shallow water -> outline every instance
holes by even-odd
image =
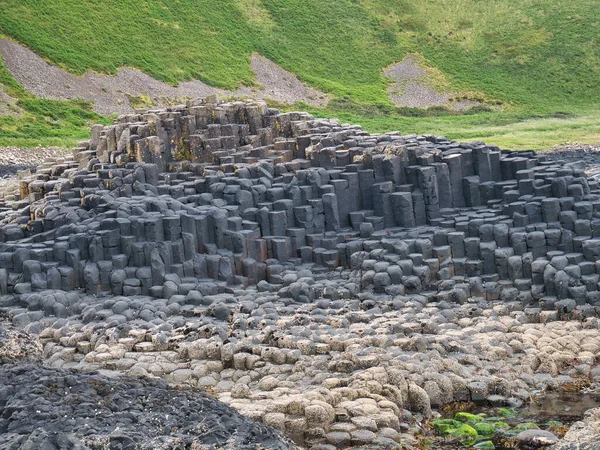
[[[500,419],[513,427],[523,423],[532,422],[536,423],[540,429],[548,429],[548,422],[559,422],[568,427],[573,423],[582,419],[587,410],[600,407],[600,392],[582,393],[553,393],[545,392],[534,397],[530,403],[516,410],[514,414]],[[499,408],[477,406],[467,411],[476,414],[482,413],[489,417],[499,416]],[[456,444],[450,444],[442,439],[434,443],[430,450],[445,449],[468,449],[473,448]],[[502,444],[503,438],[494,438],[495,450],[513,450],[517,447],[511,446],[507,447]],[[454,418],[454,412],[443,413],[443,418]],[[532,447],[523,445],[519,449],[528,450]]]
[[[553,420],[560,421],[564,423],[571,423],[582,419],[586,410],[600,407],[600,393],[544,393],[519,411],[519,417],[529,418],[536,423],[544,423]]]

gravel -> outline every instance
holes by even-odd
[[[264,99],[268,99],[287,104],[292,104],[296,102],[304,102],[312,105],[321,107],[326,106],[329,99],[326,94],[304,84],[295,76],[268,59],[258,54],[254,54],[251,58],[251,67],[256,75],[256,81],[260,87],[258,88],[239,88],[235,95],[242,97],[247,96],[253,98]]]
[[[420,62],[415,56],[409,55],[404,58],[404,60],[385,69],[383,74],[395,81],[388,87],[388,94],[393,103],[397,106],[415,108],[427,108],[435,106],[445,106],[457,111],[462,111],[481,104],[475,101],[453,101],[452,99],[458,95],[455,93],[442,93],[433,88],[429,74],[420,66]]]
[[[451,95],[439,93],[433,88],[424,84],[420,81],[414,80],[408,80],[395,83],[389,92],[392,101],[398,106],[414,108],[426,108],[434,106],[446,106]]]
[[[237,96],[244,97],[251,96],[258,99],[271,99],[285,103],[300,101],[317,106],[323,106],[328,100],[325,94],[304,85],[292,74],[260,55],[252,55],[252,68],[256,74],[256,82],[264,87],[260,89],[248,88],[240,88],[237,92],[226,91],[209,86],[199,81],[182,82],[176,87],[170,86],[151,77],[136,69],[122,68],[113,76],[89,72],[80,78],[48,63],[32,51],[10,40],[4,39],[0,41],[0,54],[7,68],[23,87],[40,98],[59,99],[73,99],[80,98],[93,102],[95,111],[101,114],[125,114],[133,112],[134,108],[130,105],[128,96],[149,96],[155,105],[167,105],[177,101],[182,102],[187,98],[196,98],[216,94],[221,94],[227,97]]]
[[[540,152],[546,154],[551,158],[555,160],[562,160],[566,162],[580,162],[586,165],[586,173],[591,176],[600,174],[600,142],[590,144],[576,143],[578,142],[570,143],[570,142],[562,145],[558,145],[546,150]]]
[[[384,72],[385,75],[398,81],[413,79],[421,79],[427,75],[426,71],[421,67],[419,65],[419,60],[413,56],[406,56],[404,60],[387,68]]]

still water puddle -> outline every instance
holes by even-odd
[[[534,448],[513,439],[516,435],[525,429],[534,428],[550,431],[560,438],[572,423],[582,419],[587,410],[600,407],[600,392],[581,393],[553,392],[544,392],[534,397],[531,402],[521,408],[514,410],[503,408],[498,408],[475,406],[466,410],[471,415],[481,415],[480,421],[474,417],[462,414],[455,411],[442,413],[442,419],[459,419],[459,422],[479,430],[491,425],[495,430],[492,435],[483,436],[479,435],[469,442],[462,438],[462,444],[446,433],[446,437],[439,436],[440,426],[435,427],[438,434],[426,448],[430,450],[487,448],[497,450],[512,450],[516,449],[529,450]],[[476,447],[484,442],[486,446],[493,442],[493,447]],[[456,426],[450,430],[457,430],[460,426]]]
[[[545,393],[537,397],[532,402],[525,407],[518,411],[524,417],[529,418],[536,422],[545,422],[554,420],[564,422],[574,422],[582,419],[586,410],[600,407],[600,393]]]

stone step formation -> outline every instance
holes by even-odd
[[[5,194],[0,231],[0,291],[4,294],[83,289],[89,294],[106,291],[116,295],[148,295],[167,299],[202,287],[202,280],[211,279],[221,291],[228,285],[282,284],[281,274],[286,267],[308,266],[319,272],[343,267],[352,269],[360,286],[396,295],[416,294],[463,303],[473,297],[511,302],[548,310],[560,308],[592,314],[600,296],[598,287],[600,268],[600,191],[597,181],[586,178],[582,164],[555,162],[533,152],[511,152],[481,143],[458,143],[434,135],[369,134],[357,126],[342,125],[338,120],[315,119],[306,113],[281,113],[262,102],[223,102],[208,98],[169,108],[118,117],[111,126],[92,126],[91,140],[79,143],[72,158],[47,162],[32,175],[21,179],[18,193]]]
[[[279,429],[298,444],[315,450],[334,450],[352,446],[382,448],[416,445],[419,421],[453,400],[516,407],[531,396],[531,390],[584,375],[600,380],[600,370],[593,367],[600,348],[597,320],[600,240],[600,189],[595,178],[586,176],[582,163],[564,163],[533,152],[510,152],[480,143],[457,143],[436,135],[371,134],[335,120],[316,119],[305,113],[280,113],[261,102],[222,102],[209,98],[178,106],[118,117],[111,126],[94,125],[90,140],[80,143],[70,158],[49,160],[32,173],[24,172],[4,189],[0,210],[0,309],[16,326],[39,337],[46,366],[59,369],[110,370],[155,377],[209,391],[245,415]]]

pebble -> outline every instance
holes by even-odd
[[[535,448],[539,448],[554,444],[559,441],[555,434],[545,430],[530,429],[524,431],[520,433],[515,436],[515,440],[528,445]]]

